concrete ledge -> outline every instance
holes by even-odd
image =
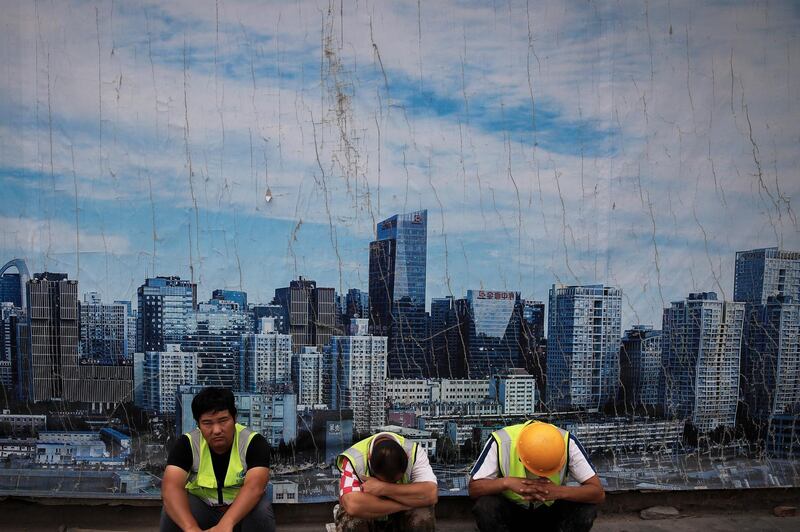
[[[31,498],[10,496],[0,500],[0,512],[5,523],[23,523],[31,528],[63,525],[91,529],[107,529],[113,524],[114,528],[155,526],[158,522],[161,508],[160,501],[151,499],[136,500],[117,498],[103,499],[51,498]],[[719,513],[769,511],[776,506],[784,504],[800,506],[800,487],[729,490],[655,491],[640,491],[608,492],[606,501],[601,507],[601,514],[608,515],[635,513],[650,506],[661,505],[673,506],[681,510],[682,514],[706,515]],[[300,504],[275,504],[274,509],[278,523],[323,523],[331,521],[334,502]],[[437,518],[444,520],[461,520],[470,515],[472,500],[462,496],[442,496],[437,507]]]

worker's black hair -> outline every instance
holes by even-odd
[[[383,438],[374,443],[370,457],[370,468],[373,475],[382,477],[385,479],[394,480],[401,474],[405,473],[408,465],[408,457],[404,449],[397,441],[392,438]]]
[[[227,388],[215,387],[205,387],[193,398],[191,406],[194,419],[199,422],[199,418],[204,414],[222,412],[227,410],[235,420],[237,412],[233,392]]]

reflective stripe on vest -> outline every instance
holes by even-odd
[[[522,429],[530,423],[540,423],[536,421],[530,421],[522,424],[509,426],[492,433],[492,437],[497,444],[498,452],[498,464],[501,477],[529,478],[529,474],[517,453],[516,444]],[[568,471],[569,441],[569,432],[558,428],[564,439],[566,457],[565,464],[559,472],[547,478],[555,485],[560,485],[565,482]],[[510,490],[504,490],[501,495],[526,508],[530,506],[530,502],[525,500],[522,496]],[[540,506],[542,502],[534,501],[534,508]],[[550,506],[555,501],[545,501],[544,504]]]
[[[371,443],[378,435],[389,435],[395,438],[405,451],[408,458],[408,465],[400,483],[405,484],[410,483],[411,472],[416,459],[418,444],[412,442],[397,434],[389,432],[384,432],[369,437],[353,445],[337,457],[337,468],[342,471],[343,459],[347,458],[353,466],[354,471],[359,479],[363,479],[371,476],[368,460],[368,456]]]
[[[190,473],[185,487],[188,492],[202,499],[210,506],[219,505],[218,486],[212,463],[210,449],[199,428],[186,434],[189,439],[192,452],[193,461]],[[244,482],[244,478],[247,471],[246,454],[248,446],[256,432],[240,424],[236,424],[236,430],[222,490],[222,504],[231,504],[237,495]]]

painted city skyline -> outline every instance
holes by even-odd
[[[127,299],[143,277],[176,274],[209,287],[247,290],[254,300],[267,300],[276,288],[301,275],[313,276],[321,286],[368,288],[367,249],[377,222],[399,212],[429,209],[427,295],[460,297],[469,289],[520,290],[525,298],[543,299],[552,282],[622,286],[627,323],[655,323],[670,300],[686,292],[715,291],[730,300],[734,251],[764,247],[800,249],[800,234],[790,200],[798,194],[798,129],[797,8],[790,2],[742,6],[685,2],[663,6],[632,4],[578,6],[555,2],[513,2],[496,7],[462,3],[410,6],[379,2],[340,10],[324,2],[272,3],[266,8],[243,3],[3,4],[8,26],[2,51],[0,168],[5,198],[0,205],[0,254],[25,257],[32,271],[65,271],[108,300]]]

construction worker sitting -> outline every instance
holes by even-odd
[[[265,491],[269,478],[269,445],[264,437],[236,422],[236,410],[233,393],[229,389],[209,387],[200,391],[192,401],[192,413],[199,427],[180,437],[170,453],[162,482],[163,509],[160,528],[161,532],[181,530],[195,532],[202,530],[229,531],[235,529],[241,532],[258,531],[275,532],[275,523],[271,505]]]
[[[417,444],[391,432],[382,432],[358,442],[337,457],[337,467],[341,471],[339,501],[335,515],[337,532],[401,530],[435,531],[434,506],[438,500],[437,480],[430,465],[426,451],[418,448]]]
[[[468,488],[470,496],[477,500],[473,510],[479,530],[497,532],[521,530],[587,531],[591,529],[596,513],[596,505],[604,501],[606,494],[586,453],[578,440],[567,432],[547,423],[528,421],[528,422],[507,427],[492,433],[472,470]],[[581,486],[565,486],[568,473]]]

